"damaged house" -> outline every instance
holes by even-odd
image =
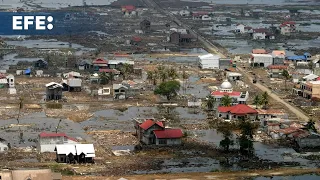
[[[63,144],[59,145],[56,145],[55,147],[56,157],[56,161],[59,163],[94,163],[95,152],[94,145],[92,144]]]
[[[37,147],[38,151],[42,153],[43,152],[55,152],[55,149],[56,145],[63,144],[75,144],[79,142],[74,138],[68,136],[64,133],[49,133],[43,132],[39,134],[39,137]]]
[[[158,145],[177,145],[181,144],[181,139],[183,136],[182,130],[180,129],[176,129],[166,128],[165,125],[165,121],[157,121],[154,119],[148,119],[144,121],[136,120],[135,119],[134,123],[137,135],[141,143],[148,145],[153,145],[151,144]]]
[[[49,100],[58,100],[62,99],[62,92],[63,86],[60,84],[55,82],[51,82],[47,84],[46,85],[46,98],[47,102]]]

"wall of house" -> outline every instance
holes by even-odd
[[[77,142],[64,137],[48,137],[44,138],[40,138],[38,144],[38,151],[43,152],[55,152],[54,150],[56,145],[61,144],[77,144]]]
[[[52,173],[50,169],[40,169],[38,170],[13,170],[12,172],[12,176],[13,180],[25,180],[29,177],[33,180],[52,180]]]
[[[264,33],[253,33],[253,39],[265,39],[266,34]]]
[[[144,131],[146,130],[142,130],[141,141],[146,144],[151,144],[152,142],[150,140],[150,136],[151,138],[155,138],[155,137],[153,133],[154,130],[162,130],[163,128],[157,125],[155,125],[151,126],[148,130]]]
[[[8,148],[7,144],[1,143],[0,144],[0,152],[3,152],[8,150]]]
[[[180,145],[181,143],[181,139],[180,138],[176,138],[174,139],[156,139],[156,145]],[[161,144],[158,142],[162,140],[165,140],[166,142],[166,144]]]
[[[320,84],[313,84],[312,87],[312,97],[315,98],[320,98]]]
[[[320,139],[319,137],[315,138],[307,137],[305,138],[301,138],[297,140],[297,142],[300,148],[309,147],[315,147],[320,146]]]
[[[12,179],[12,175],[11,171],[0,171],[0,174],[1,180],[14,180]]]

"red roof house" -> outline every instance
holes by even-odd
[[[219,106],[218,109],[218,116],[221,118],[228,119],[226,120],[238,119],[241,117],[247,117],[250,119],[255,120],[257,117],[258,113],[256,110],[245,104],[238,104],[234,106],[224,107],[226,106]]]
[[[181,129],[166,129],[164,130],[155,130],[153,131],[157,139],[171,139],[180,138],[184,135],[183,134]]]
[[[49,132],[51,133],[42,132],[39,134],[38,149],[41,152],[55,152],[55,146],[59,144],[75,144],[79,142],[74,138],[68,136],[64,133],[55,133]]]
[[[99,58],[95,60],[94,59],[93,64],[108,64],[108,61],[100,58]]]
[[[230,92],[225,92],[217,91],[213,91],[211,94],[211,95],[216,96],[222,96],[227,95],[231,97],[239,97],[241,94],[241,92],[234,91]]]
[[[136,7],[132,5],[125,5],[127,6],[122,6],[122,12],[131,12],[136,10]]]
[[[147,130],[153,126],[156,125],[162,128],[164,128],[164,126],[163,122],[159,121],[156,121],[149,119],[147,120],[141,124],[140,123],[140,128],[144,129],[142,130]]]
[[[252,52],[254,54],[267,54],[267,51],[264,49],[253,49]]]

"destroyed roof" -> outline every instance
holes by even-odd
[[[42,132],[38,135],[42,138],[49,137],[67,137],[65,138],[69,139],[73,141],[78,141],[76,139],[68,136],[64,133],[50,133]]]
[[[313,80],[318,78],[320,76],[318,76],[314,74],[310,74],[308,75],[303,77],[303,79],[309,80]]]
[[[268,110],[262,109],[257,109],[255,110],[259,113],[257,114],[265,115],[263,114],[267,114],[270,115],[268,114],[273,115],[284,115],[285,114],[282,110],[278,109],[266,109]]]
[[[254,109],[248,106],[249,105],[242,104],[238,104],[234,106],[224,107],[226,106],[219,106],[218,108],[218,112],[226,113],[229,112],[233,114],[241,115],[250,114],[257,114],[258,112]]]
[[[289,67],[285,65],[270,65],[266,68],[271,69],[281,69],[279,70],[283,69],[287,69]]]
[[[267,51],[264,49],[253,49],[252,52],[254,54],[267,54]]]
[[[55,82],[51,82],[47,84],[46,83],[46,87],[51,87],[52,86],[53,88],[62,87],[60,88],[64,87],[60,84]]]
[[[128,89],[128,87],[121,84],[113,84],[113,89],[118,89],[123,88]]]
[[[164,128],[163,122],[151,120],[152,119],[149,119],[147,120],[141,124],[139,125],[142,129],[147,130],[152,126],[155,124],[156,124],[161,127]]]
[[[74,144],[62,144],[60,145],[56,145],[55,150],[57,153],[58,154],[62,154],[69,155],[70,153],[74,155],[76,155],[76,151],[75,146]]]
[[[155,130],[153,131],[157,139],[173,139],[180,138],[184,135],[183,134],[181,129],[166,129],[164,130]]]
[[[273,56],[285,56],[286,54],[285,50],[273,50],[272,53]]]
[[[81,153],[85,154],[86,157],[95,157],[95,152],[93,144],[75,144],[75,147],[77,155],[80,155]]]
[[[231,97],[239,97],[241,94],[241,92],[234,91],[232,92],[222,92],[218,90],[219,91],[213,91],[211,94],[211,95],[216,96],[222,96],[227,95]]]

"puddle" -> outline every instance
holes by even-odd
[[[58,124],[59,119],[51,118],[46,117],[45,112],[39,113],[34,113],[20,118],[20,124],[26,124],[31,126],[20,127],[23,132],[25,143],[19,144],[20,139],[19,136],[19,128],[17,127],[8,128],[11,124],[15,124],[17,123],[16,119],[11,119],[3,121],[0,121],[0,133],[2,134],[2,138],[11,143],[11,145],[19,147],[36,146],[36,140],[38,140],[38,136],[42,131],[51,132],[55,132],[55,129]],[[87,139],[87,135],[84,132],[79,124],[72,121],[63,119],[60,124],[59,128],[59,132],[65,132],[68,136],[76,138],[80,137],[83,139]]]
[[[316,180],[320,179],[320,176],[313,174],[309,174],[307,175],[291,176],[274,176],[273,175],[272,180]],[[255,178],[251,178],[254,180],[270,180],[270,177],[257,177]]]
[[[215,159],[207,157],[193,157],[195,158],[190,158],[174,159],[164,160],[161,164],[161,169],[157,170],[141,171],[135,171],[132,173],[139,174],[146,174],[165,173],[170,173],[175,172],[173,173],[192,172],[208,172],[218,170],[226,170],[225,168],[221,166],[219,161]],[[232,167],[228,167],[227,169],[230,170],[234,171],[239,170],[240,170],[240,168],[234,164]]]
[[[117,110],[111,109],[99,111],[95,112],[93,117],[86,121],[80,123],[82,127],[90,127],[94,130],[112,130],[121,129],[124,131],[134,132],[134,129],[132,119],[135,118],[149,118],[159,116],[159,107],[130,107],[123,112]],[[189,108],[175,107],[176,108],[171,108],[171,112],[173,115],[177,115],[177,118],[182,121],[179,123],[186,124],[197,123],[202,122],[198,120],[204,120],[206,116],[202,111],[197,114],[192,114],[189,110]],[[168,122],[167,125],[173,124],[173,126],[177,125],[175,121],[171,122]]]

